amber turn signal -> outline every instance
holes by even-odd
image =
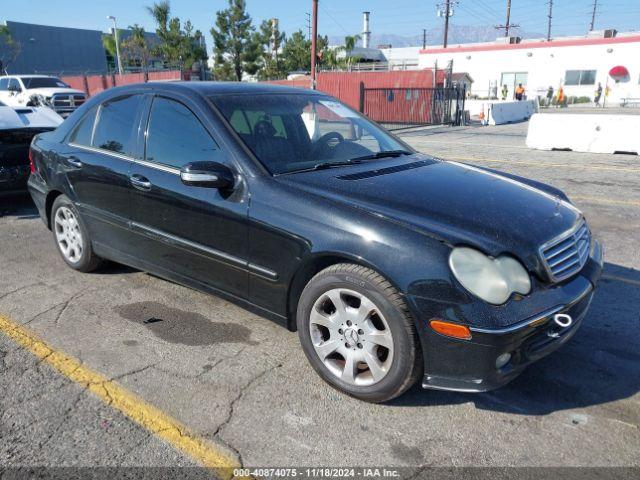
[[[441,334],[447,336],[467,340],[471,339],[472,337],[471,333],[468,327],[461,325],[447,322],[439,320],[431,320],[430,325],[432,329]]]

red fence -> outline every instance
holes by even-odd
[[[360,106],[360,83],[362,82],[365,88],[429,88],[434,87],[434,72],[430,69],[406,71],[368,72],[318,72],[317,89],[334,96],[357,110]],[[271,81],[270,83],[306,88],[310,88],[310,77],[303,77],[292,80]],[[436,84],[443,84],[445,72],[440,69],[437,73]]]
[[[83,91],[89,96],[94,95],[102,91],[116,86],[137,83],[141,83],[145,81],[144,73],[129,73],[122,75],[93,75],[87,76],[83,75],[75,76],[65,76],[61,77],[62,81],[68,84],[73,88]],[[148,72],[148,81],[160,81],[181,80],[181,73],[179,70]]]

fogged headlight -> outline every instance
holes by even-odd
[[[515,292],[525,295],[529,293],[531,289],[530,277],[524,267],[516,260],[508,256],[501,256],[497,258],[491,258],[477,250],[465,247],[460,247],[453,250],[449,259],[449,265],[456,279],[470,292],[491,304],[503,304]]]

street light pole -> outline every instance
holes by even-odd
[[[316,90],[317,82],[317,71],[316,67],[317,51],[317,27],[318,5],[318,0],[313,0],[312,13],[312,34],[311,43],[312,41],[311,50],[311,88]]]
[[[119,48],[119,43],[117,26],[116,21],[116,17],[114,16],[107,16],[107,19],[113,20],[114,30],[115,43],[116,49],[116,54],[118,66],[118,71],[120,75],[123,75],[123,70],[122,66],[120,53]]]

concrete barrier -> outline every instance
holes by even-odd
[[[537,104],[536,100],[513,101],[485,100],[465,100],[465,109],[468,110],[471,117],[479,117],[481,113],[484,113],[484,117],[488,124],[493,125],[497,125],[516,122],[525,120],[531,117],[537,110]]]
[[[584,114],[534,114],[530,120],[526,144],[529,148],[542,150],[567,149],[579,152],[606,153],[614,153],[619,152],[640,154],[640,116],[634,115]]]

